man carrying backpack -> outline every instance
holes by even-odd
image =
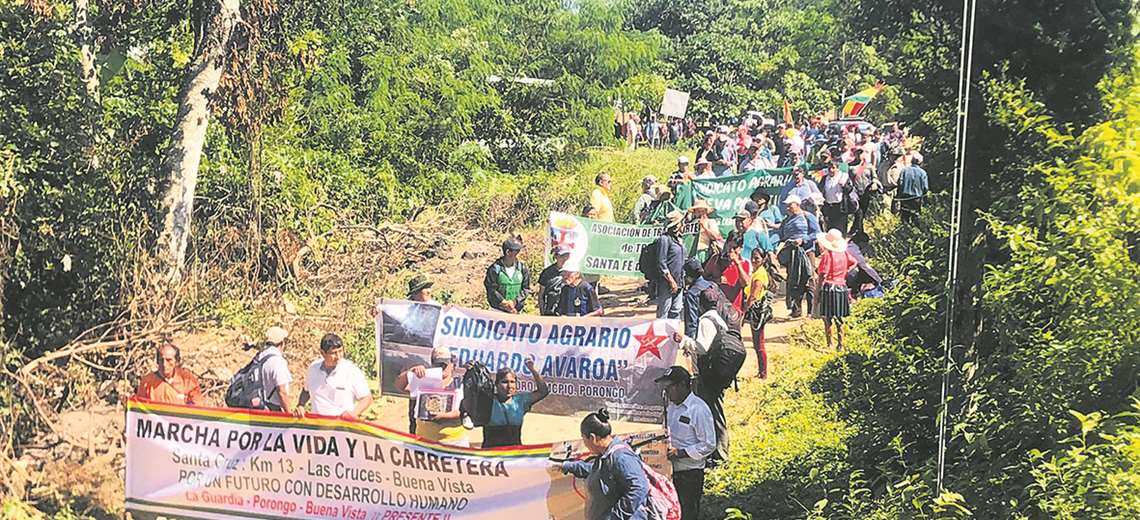
[[[666,422],[669,444],[666,455],[672,464],[672,478],[681,508],[681,520],[693,520],[699,517],[700,501],[703,491],[704,476],[707,458],[713,454],[716,448],[716,435],[713,418],[709,406],[691,391],[692,378],[689,372],[682,366],[672,366],[661,376],[655,379],[655,383],[664,383],[664,391],[669,401],[666,408]]]
[[[680,237],[680,233],[683,221],[683,214],[675,211],[668,214],[668,222],[665,233],[660,236],[651,246],[655,255],[656,270],[649,273],[655,276],[649,279],[656,287],[657,318],[679,319],[681,315],[683,303],[683,264],[685,260],[685,253]]]
[[[716,286],[700,293],[700,305],[704,311],[698,323],[696,339],[692,339],[675,332],[673,338],[693,361],[697,372],[698,387],[695,392],[708,406],[712,414],[716,436],[716,450],[709,458],[709,464],[726,461],[728,457],[729,437],[723,403],[724,392],[733,384],[746,356],[740,330],[742,317]]]
[[[266,330],[264,342],[256,344],[247,342],[245,349],[257,348],[258,352],[249,363],[235,374],[226,393],[225,400],[227,406],[238,408],[263,409],[280,412],[293,413],[288,404],[292,401],[288,390],[292,379],[288,366],[281,349],[288,336],[288,332],[283,328],[274,326]]]

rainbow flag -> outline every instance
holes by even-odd
[[[842,118],[851,118],[858,117],[867,104],[880,92],[883,87],[882,82],[872,86],[844,99],[842,110]]]

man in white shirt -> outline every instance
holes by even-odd
[[[342,339],[334,334],[325,334],[320,343],[321,357],[310,365],[307,372],[304,389],[301,394],[295,412],[298,417],[303,417],[306,404],[311,401],[313,414],[338,417],[351,420],[356,418],[367,409],[373,400],[364,374],[353,362],[343,358],[344,349]]]
[[[822,211],[827,229],[838,229],[842,231],[847,229],[847,214],[843,210],[843,204],[844,190],[849,181],[848,175],[840,170],[836,162],[829,162],[821,185],[824,202]]]
[[[699,516],[699,507],[703,489],[706,460],[716,449],[716,436],[712,414],[707,404],[691,391],[692,376],[683,366],[672,366],[661,376],[654,380],[658,383],[664,383],[664,390],[669,402],[666,408],[666,422],[669,439],[667,455],[673,466],[672,477],[681,507],[681,520],[696,520]]]

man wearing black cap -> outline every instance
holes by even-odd
[[[700,501],[703,491],[704,475],[707,458],[716,450],[716,437],[712,415],[708,405],[691,391],[691,374],[682,366],[673,366],[654,381],[663,385],[668,402],[666,409],[666,422],[669,444],[667,455],[672,464],[672,477],[681,507],[681,520],[694,520],[698,518]]]
[[[552,254],[555,262],[541,270],[539,278],[538,301],[540,315],[557,315],[563,287],[562,270],[570,257],[572,250],[569,246],[560,244],[554,247]]]
[[[530,273],[524,264],[518,260],[519,251],[524,247],[519,237],[506,239],[502,247],[503,255],[488,267],[484,281],[488,302],[492,308],[509,313],[519,313],[523,312],[528,294],[530,282]]]

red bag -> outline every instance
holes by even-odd
[[[669,479],[652,468],[638,457],[641,465],[646,474],[649,485],[649,492],[644,505],[647,520],[681,520],[681,508],[674,485]],[[633,449],[628,446],[622,444],[618,449]]]

